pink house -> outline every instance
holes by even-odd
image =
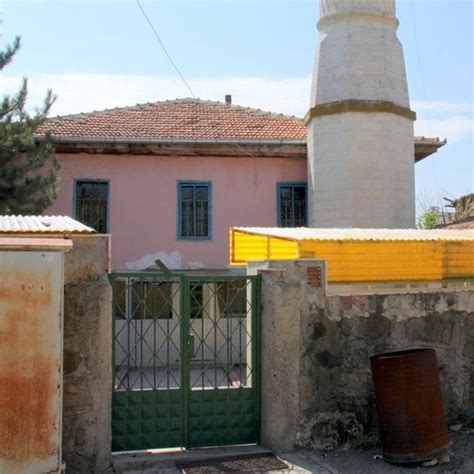
[[[68,215],[94,228],[99,232],[112,234],[112,264],[115,269],[146,269],[159,258],[171,269],[224,269],[228,264],[228,229],[233,226],[306,226],[306,129],[302,119],[231,105],[228,97],[226,103],[187,99],[152,103],[97,112],[52,118],[41,128],[40,133],[49,132],[55,140],[57,153],[62,165],[59,198],[44,213],[50,215]],[[415,138],[414,161],[419,161],[437,151],[444,143],[436,139]]]

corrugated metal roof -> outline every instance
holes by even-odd
[[[459,240],[474,240],[474,230],[430,230],[408,229],[359,229],[351,228],[345,229],[341,228],[333,229],[300,228],[276,228],[254,227],[235,227],[233,230],[254,234],[277,237],[294,240],[388,240],[401,241],[424,240],[450,240],[454,241]]]
[[[6,233],[10,234],[15,233],[28,233],[51,234],[60,233],[83,234],[90,234],[95,233],[94,229],[83,224],[67,216],[26,216],[0,215],[0,233]]]

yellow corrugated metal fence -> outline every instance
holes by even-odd
[[[424,238],[421,232],[420,237],[396,240],[385,237],[379,239],[373,238],[364,240],[359,232],[356,238],[337,238],[338,232],[331,240],[322,232],[323,239],[318,238],[317,229],[313,229],[315,238],[306,237],[299,240],[296,230],[292,239],[290,229],[284,238],[280,230],[269,229],[266,236],[263,229],[254,232],[250,229],[233,228],[230,233],[230,247],[231,265],[241,265],[250,260],[278,259],[313,258],[325,259],[328,263],[328,283],[388,282],[393,281],[433,281],[474,278],[474,231],[471,237],[464,232],[457,241],[455,235],[447,234],[445,239],[442,233],[434,238]]]

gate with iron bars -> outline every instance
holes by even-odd
[[[260,303],[259,276],[191,276],[180,273],[172,273],[160,263],[160,271],[128,272],[115,272],[110,275],[113,291],[113,303],[114,307],[112,449],[118,451],[174,447],[196,447],[256,443],[259,439],[260,413]]]

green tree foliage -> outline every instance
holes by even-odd
[[[33,114],[28,113],[25,108],[28,91],[26,78],[24,78],[18,92],[12,96],[5,96],[0,101],[0,214],[39,214],[54,201],[58,193],[58,173],[60,166],[54,154],[54,148],[51,138],[47,135],[39,141],[35,136],[37,129],[45,120],[55,98],[50,90],[46,94],[43,105],[35,110]],[[20,47],[20,39],[18,36],[13,43],[0,53],[0,71],[10,62]]]
[[[421,229],[433,229],[438,225],[442,224],[442,222],[439,210],[435,208],[427,209],[420,214],[417,219],[417,227]]]

